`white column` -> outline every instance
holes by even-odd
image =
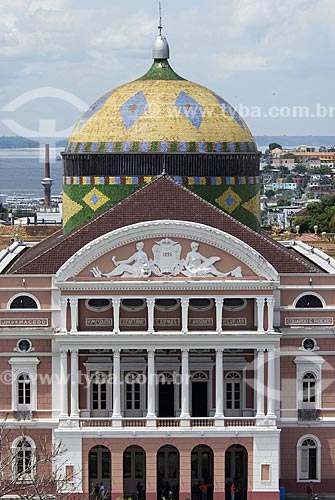
[[[120,323],[119,319],[120,313],[120,306],[121,300],[118,298],[114,298],[112,299],[113,309],[113,333],[117,334],[118,333],[120,332]]]
[[[61,406],[60,411],[60,418],[67,419],[68,417],[68,388],[67,381],[68,383],[67,358],[67,349],[62,349],[60,352],[60,402]]]
[[[218,419],[223,418],[224,414],[223,413],[223,350],[219,347],[216,351],[216,405],[215,418]]]
[[[224,299],[222,298],[217,298],[215,299],[216,307],[216,332],[218,333],[222,333],[222,321],[223,305]]]
[[[79,386],[78,373],[78,349],[71,349],[71,418],[75,418],[75,419],[79,417],[79,389],[78,384]]]
[[[147,367],[147,419],[152,420],[156,418],[155,390],[155,349],[147,349],[148,356]],[[148,425],[154,425],[151,421],[151,423],[148,422]]]
[[[187,333],[188,331],[188,313],[189,299],[187,298],[183,298],[181,299],[182,313],[182,333]]]
[[[268,333],[272,333],[274,330],[274,312],[275,298],[273,297],[267,297],[267,309],[268,321],[268,325],[267,329]]]
[[[273,417],[275,416],[275,395],[276,397],[275,388],[275,349],[268,349],[268,372],[267,395],[267,415]]]
[[[78,298],[70,298],[71,319],[71,332],[77,332],[78,320]]]
[[[155,298],[149,298],[147,299],[148,319],[148,333],[154,333],[154,314]]]
[[[257,402],[256,417],[264,417],[264,349],[257,349],[257,368],[256,391],[256,400]]]
[[[181,413],[180,417],[188,420],[190,416],[189,411],[189,366],[188,349],[181,349],[182,357],[182,365],[181,367],[182,371],[181,375],[182,381],[182,387],[181,389],[182,393],[181,402],[182,402],[181,407]]]
[[[122,419],[121,418],[120,395],[121,386],[120,373],[120,349],[114,349],[113,354],[113,411],[112,418],[118,420]],[[115,422],[116,425],[119,422]]]
[[[66,297],[61,297],[61,332],[67,332],[67,310],[68,298]]]
[[[258,298],[256,299],[257,309],[257,331],[260,332],[264,332],[264,304],[265,302],[264,298]]]

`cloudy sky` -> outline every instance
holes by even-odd
[[[164,31],[170,45],[172,66],[182,76],[210,88],[222,96],[241,112],[254,135],[334,135],[335,111],[335,0],[162,0]],[[0,135],[24,134],[29,135],[54,128],[61,134],[66,135],[83,110],[108,90],[142,75],[150,65],[152,44],[157,31],[158,0],[0,0]]]

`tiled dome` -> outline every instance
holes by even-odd
[[[252,135],[245,123],[235,110],[222,98],[207,88],[179,77],[171,68],[166,60],[155,60],[149,71],[142,78],[121,86],[106,94],[93,104],[89,110],[79,119],[69,139],[67,153],[149,152],[254,152],[256,148]]]

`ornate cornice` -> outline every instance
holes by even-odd
[[[132,291],[137,293],[141,292],[144,294],[153,291],[165,292],[171,291],[182,292],[180,291],[190,292],[195,290],[200,292],[227,291],[274,291],[277,287],[278,282],[260,281],[232,281],[214,280],[210,282],[198,280],[199,281],[159,281],[141,280],[131,282],[121,280],[117,282],[113,281],[80,282],[72,281],[59,282],[58,286],[61,290],[82,292],[87,291],[113,291],[117,292]],[[246,295],[247,298],[252,296]]]

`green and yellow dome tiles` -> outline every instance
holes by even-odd
[[[77,122],[69,139],[64,156],[65,169],[64,186],[64,231],[69,231],[110,207],[153,179],[152,172],[134,172],[134,166],[140,155],[179,155],[180,169],[172,173],[167,171],[178,183],[187,187],[216,206],[253,228],[259,228],[259,183],[258,172],[238,171],[238,161],[248,161],[249,155],[258,164],[257,149],[252,135],[244,121],[226,101],[207,88],[186,80],[175,73],[168,63],[167,58],[156,58],[148,72],[138,80],[125,84],[102,96]],[[208,156],[212,162],[217,162],[219,157],[234,155],[235,172],[216,169],[214,176],[202,171],[196,176],[190,174],[184,154]],[[106,157],[114,158],[124,154],[126,164],[132,165],[131,175],[114,171],[113,165],[101,175],[99,164],[108,161]],[[86,160],[85,169],[80,168],[76,171],[67,170],[67,161],[73,164]],[[168,44],[163,37],[156,37],[164,44]]]
[[[221,152],[254,152],[256,148],[253,138],[246,124],[228,103],[207,88],[183,79],[142,79],[120,86],[97,101],[78,121],[68,141],[67,152],[72,153],[146,152]],[[156,72],[151,69],[150,73],[154,76]],[[168,74],[175,75],[170,68]]]

